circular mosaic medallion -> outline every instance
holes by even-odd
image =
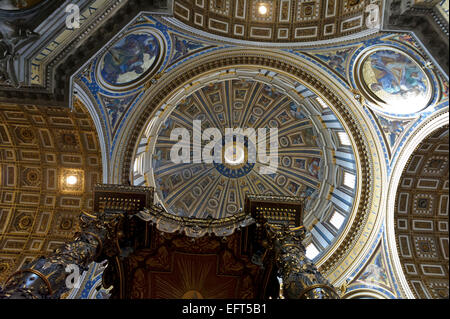
[[[161,36],[155,31],[144,29],[139,29],[128,33],[110,47],[103,56],[98,64],[97,72],[102,85],[109,89],[116,90],[128,89],[133,86],[136,86],[147,80],[149,76],[153,75],[162,61],[165,46]]]
[[[373,108],[386,113],[404,115],[412,114],[422,110],[428,105],[432,95],[431,83],[427,74],[418,62],[410,56],[403,52],[394,48],[380,47],[366,51],[362,54],[357,63],[355,76],[357,85],[358,85],[363,95]]]

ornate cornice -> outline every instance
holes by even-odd
[[[141,219],[155,224],[158,230],[171,233],[176,232],[184,233],[190,237],[201,237],[207,234],[214,234],[219,237],[231,235],[237,229],[246,227],[254,223],[254,219],[244,213],[239,213],[232,216],[220,219],[206,219],[175,216],[169,213],[161,206],[154,206],[149,209],[145,209],[137,214]]]
[[[448,50],[449,43],[448,32],[449,28],[448,23],[435,8],[434,5],[427,6],[423,3],[417,4],[412,4],[411,1],[401,0],[387,0],[385,6],[383,30],[388,31],[409,31],[415,34],[418,39],[425,48],[436,61],[447,78],[449,73]]]
[[[131,21],[142,11],[156,12],[162,14],[169,13],[172,8],[168,6],[169,0],[107,0],[104,6],[98,7],[98,11],[94,14],[89,22],[81,27],[80,32],[75,32],[65,40],[62,45],[54,50],[55,55],[44,65],[42,85],[31,84],[31,75],[28,69],[25,82],[19,83],[20,87],[16,87],[9,85],[0,85],[0,101],[6,100],[11,103],[31,103],[35,105],[69,106],[71,80],[71,76],[79,69],[115,35]],[[52,9],[47,11],[46,19],[42,20],[39,26],[55,24],[54,30],[65,30],[65,7],[63,1],[55,1],[52,5]],[[33,55],[17,57],[24,61],[26,68],[30,68],[36,53],[45,49],[60,33],[53,30],[54,34],[43,42],[26,48]],[[59,9],[63,16],[54,17],[51,13],[58,14]],[[33,25],[32,30],[36,29],[39,25]],[[95,1],[90,1],[85,7]],[[56,3],[60,5],[55,7]]]

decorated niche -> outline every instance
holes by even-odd
[[[131,89],[138,86],[144,82],[156,72],[161,64],[164,56],[165,48],[165,43],[161,34],[156,30],[145,28],[132,29],[118,40],[112,43],[101,57],[97,66],[97,76],[101,85],[107,89],[115,91],[122,91]]]
[[[377,111],[385,113],[400,115],[409,115],[414,114],[423,110],[428,106],[432,98],[433,92],[433,88],[430,76],[427,71],[423,68],[421,61],[416,60],[413,56],[393,47],[381,46],[376,47],[371,47],[367,50],[362,52],[355,65],[355,74],[356,84],[371,107]]]

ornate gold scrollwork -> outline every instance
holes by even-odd
[[[321,274],[317,269],[313,262],[306,257],[306,250],[302,242],[305,236],[306,231],[303,226],[297,227],[289,227],[286,225],[274,225],[266,224],[266,228],[269,241],[269,246],[273,250],[275,260],[281,275],[283,283],[282,292],[285,299],[339,299],[339,295],[334,288]]]

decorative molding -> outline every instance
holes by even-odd
[[[171,0],[156,0],[152,1],[140,0],[107,0],[106,4],[99,6],[87,19],[88,23],[65,37],[64,41],[56,49],[52,43],[59,34],[58,30],[65,31],[65,7],[58,8],[53,6],[57,4],[61,5],[61,2],[52,1],[52,9],[47,11],[45,18],[39,26],[52,25],[54,36],[38,41],[34,45],[27,48],[26,55],[18,57],[26,68],[25,73],[29,74],[24,83],[20,83],[20,88],[16,89],[10,86],[0,86],[0,101],[6,101],[14,103],[28,103],[38,105],[48,105],[68,107],[71,95],[71,77],[92,55],[100,50],[109,40],[112,36],[116,34],[142,11],[152,12],[156,14],[171,14]],[[47,50],[53,53],[51,60],[47,61],[42,72],[45,79],[43,85],[34,85],[28,83],[31,79],[32,64],[35,53],[45,50],[49,46],[53,46]],[[59,24],[54,24],[55,17],[51,13],[57,14],[61,12],[62,16],[57,19]],[[83,4],[83,9],[96,0],[86,0]]]

